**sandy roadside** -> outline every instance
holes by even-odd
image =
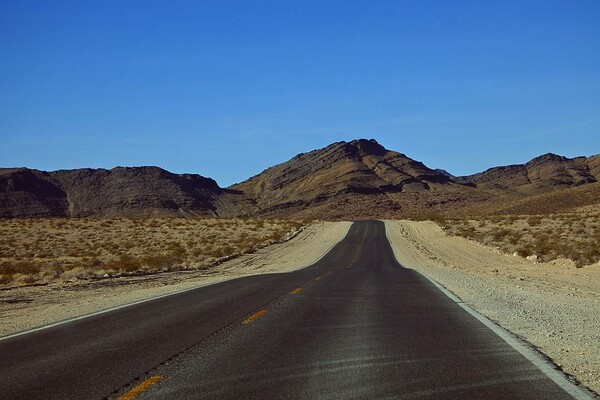
[[[501,326],[518,335],[538,348],[565,371],[596,392],[600,392],[600,264],[578,269],[566,260],[547,263],[539,263],[510,255],[502,254],[496,250],[459,237],[448,236],[436,225],[430,222],[396,221],[386,221],[386,230],[397,258],[404,266],[418,270],[441,284],[473,308]]]
[[[0,336],[3,336],[110,308],[194,287],[242,276],[266,273],[289,272],[312,264],[334,245],[344,238],[351,225],[351,222],[321,222],[309,226],[297,236],[288,242],[272,245],[251,254],[247,254],[214,267],[206,271],[174,272],[135,277],[124,277],[93,281],[83,281],[73,284],[52,284],[45,286],[16,288],[0,291]]]

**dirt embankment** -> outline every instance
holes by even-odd
[[[397,258],[404,266],[415,269],[436,280],[472,307],[503,327],[520,336],[538,348],[564,370],[595,391],[600,393],[600,264],[581,268],[574,268],[573,263],[566,260],[557,260],[547,263],[539,263],[516,256],[508,255],[466,239],[446,235],[436,224],[429,222],[397,221],[386,221],[387,233]]]
[[[312,264],[334,245],[344,238],[351,224],[350,222],[323,222],[310,225],[290,241],[269,246],[252,253],[241,256],[206,270],[187,272],[183,271],[153,274],[144,276],[111,278],[98,280],[88,280],[64,284],[55,283],[45,286],[21,287],[0,291],[0,337],[21,331],[114,307],[174,292],[241,276],[266,273],[289,272]]]

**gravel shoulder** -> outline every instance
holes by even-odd
[[[343,239],[351,226],[351,222],[320,222],[308,226],[298,235],[289,241],[269,246],[252,253],[243,255],[206,270],[196,271],[183,271],[145,275],[81,281],[67,284],[54,284],[13,288],[0,291],[0,337],[64,320],[127,304],[174,292],[238,277],[257,274],[290,272],[311,265],[337,243]]]
[[[526,340],[549,357],[566,372],[596,392],[600,392],[600,264],[576,269],[570,260],[558,260],[547,263],[539,263],[516,256],[504,254],[497,250],[463,238],[446,235],[439,226],[431,222],[397,221],[385,221],[387,233],[398,261],[406,267],[420,271],[441,284],[470,306],[501,326]]]

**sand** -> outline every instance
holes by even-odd
[[[350,222],[322,222],[310,225],[297,236],[287,242],[271,245],[255,252],[238,257],[204,271],[185,271],[164,273],[133,277],[110,278],[99,280],[84,280],[69,284],[51,284],[44,286],[29,286],[0,291],[0,337],[45,325],[150,298],[186,289],[205,285],[233,278],[255,274],[285,272],[296,270],[312,264],[332,247],[344,238],[351,224]]]
[[[596,392],[600,392],[600,264],[576,269],[570,260],[559,260],[547,263],[540,263],[504,253],[463,238],[446,235],[439,226],[431,222],[395,221],[386,221],[387,233],[397,258],[404,266],[415,269],[434,279],[470,306],[501,326],[529,342],[550,358],[567,373]]]

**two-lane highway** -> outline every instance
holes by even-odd
[[[413,398],[563,399],[572,397],[523,356],[419,274],[398,264],[386,237],[383,222],[356,222],[344,240],[313,266],[292,273],[256,276],[234,280],[162,298],[24,335],[0,341],[0,399],[79,399],[111,397],[138,398]]]

